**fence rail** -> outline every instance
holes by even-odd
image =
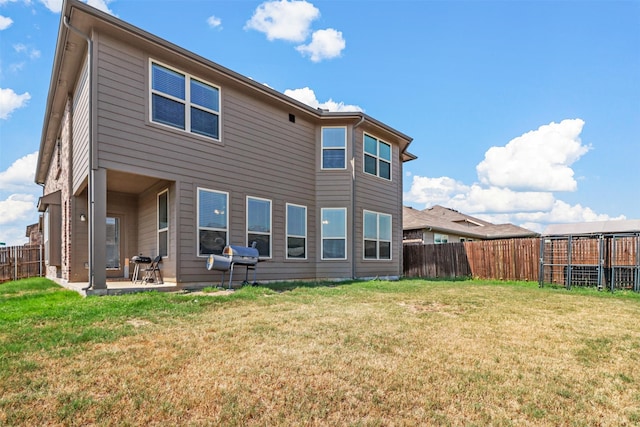
[[[28,245],[26,246],[0,247],[0,283],[8,281],[32,277],[40,277],[44,275],[44,266],[43,245]]]

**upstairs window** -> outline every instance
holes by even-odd
[[[384,142],[365,133],[364,138],[364,172],[384,179],[391,180],[391,145]]]
[[[220,92],[219,88],[196,79],[191,76],[152,62],[151,67],[151,121],[196,134],[219,140]]]
[[[322,127],[322,169],[346,169],[346,127]]]

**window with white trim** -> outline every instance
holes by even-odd
[[[346,208],[321,208],[321,224],[322,254],[322,260],[343,260],[347,259],[346,223]]]
[[[271,258],[271,231],[272,227],[271,220],[271,200],[252,197],[247,197],[247,246],[251,246],[256,241],[258,251],[261,258]]]
[[[286,205],[286,220],[287,246],[286,259],[307,259],[307,207],[288,203]]]
[[[373,175],[389,180],[391,180],[391,154],[392,150],[391,145],[384,142],[372,136],[365,133],[364,136],[364,172]]]
[[[437,244],[441,244],[448,243],[448,235],[438,233],[434,233],[434,243]]]
[[[363,217],[364,259],[387,260],[391,260],[392,226],[392,216],[390,215],[364,210]]]
[[[220,88],[155,62],[150,63],[150,121],[218,140],[220,139]]]
[[[228,193],[205,189],[203,188],[197,188],[197,227],[198,235],[197,252],[198,256],[207,256],[211,254],[216,254],[221,255],[228,242]]]
[[[346,127],[322,127],[322,169],[346,169]]]
[[[157,194],[157,241],[158,255],[164,257],[168,257],[169,222],[169,218],[168,189],[166,189]]]

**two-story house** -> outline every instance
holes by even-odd
[[[129,259],[135,255],[162,256],[161,270],[165,281],[180,287],[210,285],[220,280],[220,273],[206,270],[208,254],[219,254],[227,244],[248,246],[255,241],[261,258],[258,281],[399,277],[402,273],[402,163],[415,158],[407,150],[412,138],[361,112],[340,113],[317,110],[77,0],[66,0],[63,4],[35,179],[44,189],[38,208],[44,215],[44,238],[48,276],[64,282],[88,282],[87,289],[100,294],[107,288],[107,279],[126,277]]]

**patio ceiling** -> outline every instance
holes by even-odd
[[[131,194],[140,194],[149,188],[160,180],[156,178],[140,175],[123,172],[109,170],[107,173],[107,187],[109,191]]]

